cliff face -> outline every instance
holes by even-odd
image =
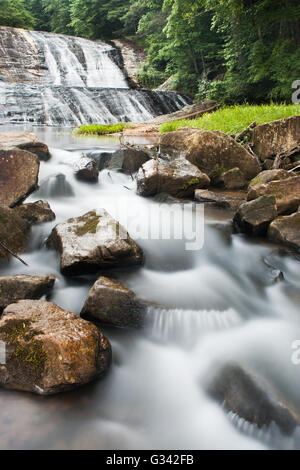
[[[126,62],[116,48],[100,41],[96,42],[80,38],[4,27],[0,27],[0,123],[29,122],[38,124],[71,126],[90,123],[115,123],[121,121],[140,122],[150,120],[155,116],[175,111],[186,104],[185,98],[178,95],[131,89],[126,70]]]

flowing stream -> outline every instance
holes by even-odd
[[[145,264],[141,268],[112,272],[119,279],[139,296],[162,307],[149,307],[147,327],[140,331],[109,328],[103,328],[113,347],[113,364],[105,378],[75,391],[51,397],[40,397],[24,393],[0,390],[0,447],[6,449],[253,449],[300,447],[298,431],[291,436],[282,436],[275,425],[261,429],[226,411],[208,396],[205,385],[222,363],[235,362],[263,374],[295,409],[300,410],[300,368],[291,362],[291,343],[300,337],[300,272],[298,259],[281,255],[274,245],[251,241],[240,235],[233,235],[224,214],[205,211],[205,242],[202,251],[185,251],[185,240],[136,240],[145,251]],[[58,256],[45,248],[43,243],[55,224],[95,208],[105,208],[116,218],[125,206],[135,209],[140,225],[148,223],[150,214],[161,209],[158,200],[140,198],[135,192],[135,183],[130,176],[107,170],[101,171],[98,186],[76,181],[73,174],[73,163],[83,154],[95,149],[111,152],[119,148],[118,138],[82,138],[46,127],[34,129],[40,140],[48,144],[52,153],[52,160],[41,163],[40,178],[41,188],[27,200],[34,201],[42,198],[48,200],[57,217],[55,222],[35,227],[28,250],[23,256],[30,268],[14,260],[1,270],[2,274],[54,274],[58,278],[50,301],[79,314],[90,287],[98,276],[67,279],[60,275]],[[192,202],[184,207],[192,218]],[[165,214],[172,206],[164,205]],[[61,173],[67,178],[54,178]]]

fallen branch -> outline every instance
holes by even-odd
[[[11,255],[17,259],[23,264],[26,266],[28,266],[28,264],[17,255],[14,253],[0,241],[0,246]]]
[[[294,147],[284,152],[280,153],[277,154],[275,160],[274,159],[273,169],[280,169],[284,163],[286,159],[290,157],[299,152],[300,152],[300,144],[298,144]]]

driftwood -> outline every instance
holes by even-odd
[[[23,264],[26,266],[27,266],[29,265],[16,254],[13,252],[0,241],[0,247],[1,247],[11,255],[17,259]]]
[[[278,153],[275,158],[273,165],[273,169],[277,169],[282,168],[282,165],[284,165],[285,160],[290,157],[299,152],[300,152],[300,143],[294,147],[284,152]]]

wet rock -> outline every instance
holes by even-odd
[[[37,188],[39,168],[39,161],[36,155],[23,150],[0,150],[0,205],[13,207],[22,201],[32,192]]]
[[[219,178],[219,182],[227,189],[241,189],[245,187],[246,185],[246,181],[244,175],[240,169],[238,168],[234,168],[232,169],[227,171],[221,174]]]
[[[221,403],[227,411],[231,411],[247,421],[256,424],[260,429],[264,426],[268,426],[274,421],[284,434],[291,434],[299,423],[289,409],[282,404],[282,400],[278,397],[273,389],[261,378],[244,369],[238,365],[231,364],[224,367],[215,378],[208,386],[208,391],[210,395]]]
[[[145,305],[137,299],[134,293],[129,289],[116,280],[107,278],[102,276],[96,282],[90,290],[87,298],[81,313],[81,316],[85,318],[96,319],[102,322],[121,327],[138,327],[142,325],[145,313]]]
[[[196,190],[194,196],[196,201],[204,203],[210,203],[214,204],[217,208],[224,209],[228,209],[236,211],[240,206],[242,204],[246,202],[246,199],[242,197],[236,197],[227,195],[220,192],[216,192],[208,190]]]
[[[0,277],[0,312],[7,306],[17,302],[20,300],[30,299],[35,300],[39,299],[50,292],[54,285],[55,281],[55,276],[43,276],[21,275],[16,275],[12,276],[8,276]]]
[[[90,158],[86,157],[82,157],[74,166],[75,175],[78,180],[94,183],[98,183],[99,172],[98,167],[96,161]]]
[[[275,121],[257,126],[253,130],[252,139],[253,149],[256,154],[263,160],[269,157],[286,151],[294,147],[299,144],[300,126],[300,116],[294,116],[289,118]]]
[[[103,209],[99,209],[90,212],[80,217],[70,219],[65,223],[57,225],[53,230],[48,242],[48,246],[57,250],[61,256],[61,271],[65,274],[73,275],[88,272],[92,272],[104,268],[122,267],[141,264],[143,260],[143,256],[142,251],[139,247],[130,237],[124,228]]]
[[[26,132],[22,132],[13,131],[9,132],[0,132],[0,148],[1,146],[5,149],[14,147],[23,150],[25,150],[34,154],[40,159],[38,160],[48,161],[51,157],[48,146],[46,144],[39,142],[37,138],[34,133],[25,131]]]
[[[109,152],[103,152],[95,151],[87,154],[86,157],[89,158],[93,159],[96,163],[99,170],[100,171],[102,171],[104,169],[109,168],[109,163],[112,157],[113,153]]]
[[[126,173],[127,173],[131,174],[137,172],[147,161],[151,159],[151,157],[145,152],[144,151],[133,148],[124,148],[126,149],[122,149],[118,152],[122,155],[123,160],[122,165],[122,170]]]
[[[286,214],[291,213],[297,210],[300,203],[300,176],[294,176],[281,180],[271,181],[267,183],[255,185],[250,187],[248,193],[247,199],[250,201],[255,199],[261,196],[275,196],[278,214]]]
[[[19,254],[23,252],[28,241],[30,233],[30,224],[26,221],[17,215],[14,210],[4,207],[0,206],[0,241],[9,249],[15,254]],[[7,251],[0,246],[0,262],[11,257],[8,251]]]
[[[51,198],[70,197],[74,196],[74,192],[72,187],[70,183],[66,180],[66,176],[61,173],[54,175],[52,175],[41,182],[39,190],[36,194],[40,197]]]
[[[260,172],[261,168],[258,160],[247,151],[243,146],[239,144],[231,137],[221,132],[201,130],[190,128],[184,128],[174,132],[162,134],[160,146],[161,152],[167,154],[184,156],[188,160],[211,178],[213,182],[218,180],[221,174],[234,168],[239,168],[247,180],[254,178]]]
[[[172,196],[181,198],[190,197],[194,194],[195,189],[206,188],[209,186],[210,180],[208,176],[200,171],[197,167],[183,158],[179,158],[169,163],[158,160],[152,160],[143,165],[140,169],[137,175],[137,190],[139,194],[146,197],[153,196],[160,193],[166,193]]]
[[[50,206],[48,202],[39,200],[33,203],[23,204],[18,206],[14,209],[14,213],[31,224],[34,225],[49,222],[55,220],[56,217]]]
[[[234,224],[237,229],[241,231],[246,233],[250,233],[254,235],[262,235],[266,233],[269,225],[277,216],[277,211],[276,200],[274,196],[262,196],[250,202],[241,205],[239,209],[234,218]]]
[[[289,216],[284,216],[276,218],[270,225],[268,232],[268,238],[274,242],[286,244],[298,249],[300,248],[300,211]]]
[[[6,388],[31,392],[44,395],[62,392],[85,384],[101,376],[108,369],[111,359],[111,350],[109,342],[99,330],[92,324],[63,309],[52,303],[38,300],[23,300],[6,308],[0,321],[0,340],[6,344],[6,365],[0,365],[0,384]]]
[[[14,146],[22,150],[25,150],[36,155],[39,159],[41,161],[49,161],[51,157],[51,155],[48,147],[46,144],[36,141],[38,142],[29,142],[21,143]]]

